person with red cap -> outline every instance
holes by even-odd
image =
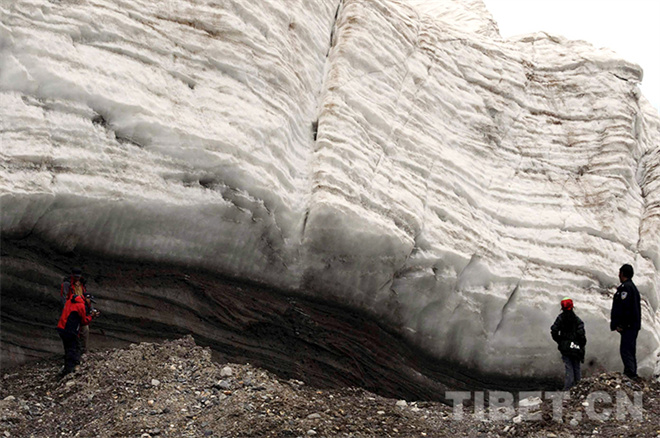
[[[586,334],[583,321],[576,315],[573,309],[573,301],[567,297],[561,301],[561,314],[559,314],[551,328],[551,334],[554,341],[557,342],[565,367],[565,373],[564,390],[568,390],[581,379],[581,363],[584,362],[586,341]]]

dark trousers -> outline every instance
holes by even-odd
[[[581,378],[581,368],[580,359],[563,355],[562,354],[562,359],[564,363],[565,367],[565,379],[564,390],[568,390],[578,382]]]
[[[624,374],[629,377],[637,377],[636,345],[636,342],[639,330],[633,329],[625,329],[621,332],[620,353],[624,366]]]
[[[68,333],[62,330],[57,330],[62,340],[64,348],[64,374],[67,374],[73,371],[74,367],[78,364],[79,359],[78,352],[78,345],[77,336]]]
[[[78,353],[79,357],[80,357],[87,352],[87,348],[89,336],[89,325],[80,325],[80,331],[78,337]]]

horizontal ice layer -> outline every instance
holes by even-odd
[[[642,69],[585,43],[539,33],[507,41],[498,36],[496,25],[480,1],[406,2],[387,1],[237,2],[172,1],[157,7],[151,2],[57,2],[36,0],[2,3],[0,23],[0,184],[3,238],[35,236],[67,251],[92,251],[112,257],[172,262],[346,303],[371,312],[437,357],[451,359],[475,370],[519,377],[554,375],[561,369],[558,355],[548,333],[562,297],[571,294],[588,329],[588,362],[618,370],[617,338],[608,331],[609,307],[619,265],[628,262],[636,267],[635,280],[643,296],[644,329],[637,348],[644,372],[657,366],[660,243],[660,121],[657,113],[638,92]]]

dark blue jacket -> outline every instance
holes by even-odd
[[[621,284],[614,295],[611,312],[611,321],[610,326],[611,330],[615,330],[619,327],[626,329],[630,329],[641,330],[641,299],[638,290],[632,281],[628,279]]]

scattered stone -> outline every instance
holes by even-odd
[[[358,388],[320,389],[301,385],[292,380],[283,380],[265,371],[246,364],[231,364],[232,377],[221,377],[223,365],[213,364],[209,350],[195,346],[191,338],[157,344],[140,344],[130,349],[91,353],[77,374],[62,381],[55,379],[60,363],[44,361],[38,364],[28,364],[0,385],[0,438],[6,430],[13,436],[43,436],[72,437],[79,430],[81,436],[181,437],[234,436],[276,436],[303,437],[310,429],[318,436],[378,437],[382,436],[451,438],[465,436],[509,437],[522,436],[557,438],[596,436],[656,436],[649,425],[660,424],[660,384],[650,380],[635,384],[633,391],[648,389],[644,394],[644,422],[618,421],[613,414],[595,435],[594,421],[580,420],[585,413],[582,404],[593,391],[611,391],[613,398],[618,377],[603,379],[589,376],[577,384],[566,402],[563,421],[547,420],[553,402],[543,399],[540,404],[544,419],[539,421],[524,421],[524,414],[512,418],[507,422],[490,421],[488,411],[484,415],[486,422],[472,415],[472,406],[465,406],[463,420],[455,421],[452,407],[436,402],[389,399]],[[535,406],[539,400],[528,398],[521,401],[520,406]],[[154,395],[154,385],[144,384],[153,380],[162,381]],[[241,386],[238,381],[249,382],[253,386]]]
[[[530,407],[534,406],[539,405],[543,402],[542,401],[540,397],[527,397],[529,398],[521,399],[519,402],[519,407]]]
[[[152,379],[151,381],[151,385],[155,387],[160,385],[160,381],[157,379]]]
[[[231,384],[228,382],[224,380],[221,380],[214,384],[214,387],[220,389],[224,390],[228,390],[231,389]]]
[[[228,377],[233,375],[233,371],[231,367],[230,366],[226,366],[224,367],[223,367],[220,373],[221,377]]]
[[[71,387],[71,386],[75,385],[75,381],[71,380],[71,381],[66,382],[65,386],[67,387]]]
[[[574,427],[578,426],[579,425],[579,421],[576,419],[574,418],[570,420],[569,424]]]
[[[6,397],[2,400],[4,401],[9,402],[15,401],[17,399],[12,395],[10,395]]]
[[[312,436],[317,435],[317,432],[315,430],[311,429],[307,431],[307,435]]]

